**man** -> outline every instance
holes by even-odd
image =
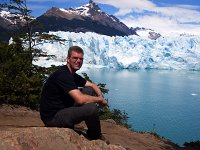
[[[79,123],[84,120],[88,128],[87,133],[88,138],[92,140],[99,139],[101,138],[101,129],[98,111],[98,109],[96,105],[97,103],[104,106],[108,105],[106,100],[103,97],[101,91],[98,86],[86,80],[75,72],[80,69],[83,63],[83,57],[84,53],[81,47],[75,46],[69,47],[67,59],[67,64],[56,71],[49,77],[44,85],[41,95],[40,111],[40,115],[42,120],[46,126],[53,127],[64,127],[73,129],[75,124]],[[82,93],[77,87],[84,87]],[[89,86],[91,88],[85,88]]]

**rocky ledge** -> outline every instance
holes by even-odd
[[[85,138],[82,134],[78,133],[73,130],[66,128],[49,128],[45,127],[40,119],[38,111],[33,111],[25,107],[18,106],[4,105],[0,105],[0,146],[2,150],[56,150],[54,149],[63,150],[175,150],[184,149],[177,145],[165,139],[160,138],[149,133],[140,133],[129,130],[123,127],[118,125],[112,120],[107,120],[101,121],[102,130],[103,134],[110,143],[110,145],[101,140],[95,140],[91,141]],[[84,123],[76,125],[76,129],[80,129],[80,131],[86,130],[86,127]]]

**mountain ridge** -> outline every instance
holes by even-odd
[[[75,8],[64,9],[62,8],[56,8],[54,7],[46,11],[47,12],[40,16],[35,20],[37,20],[43,24],[44,24],[45,31],[57,31],[61,30],[62,31],[83,32],[94,32],[100,34],[111,36],[125,36],[129,35],[136,34],[135,31],[129,28],[123,23],[118,20],[115,16],[111,15],[109,15],[101,10],[98,5],[91,0],[90,0],[88,4]]]
[[[42,26],[38,26],[33,28],[33,32],[40,32],[59,31],[80,32],[86,33],[87,32],[92,32],[103,35],[114,36],[127,36],[131,35],[144,36],[137,33],[141,31],[146,32],[146,36],[150,39],[154,40],[160,37],[161,35],[155,32],[150,29],[146,29],[141,27],[131,28],[127,26],[116,17],[114,15],[110,15],[105,12],[101,11],[100,7],[95,3],[91,0],[90,0],[88,4],[75,8],[70,8],[66,9],[53,7],[49,9],[42,15],[36,18],[32,18],[33,21],[40,22]],[[7,41],[10,39],[12,32],[16,33],[25,28],[25,24],[23,18],[18,14],[13,13],[2,10],[0,13],[0,31],[1,35],[5,35],[0,37],[0,41],[5,40],[3,41]]]

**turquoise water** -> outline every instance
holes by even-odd
[[[109,93],[105,95],[107,99],[108,97],[110,108],[116,108],[121,110],[125,110],[129,117],[129,123],[135,131],[153,131],[157,133],[162,137],[164,137],[180,145],[187,141],[188,142],[193,141],[200,140],[200,72],[184,71],[160,71],[156,70],[144,71],[137,71],[123,70],[119,71],[106,69],[93,69],[86,72],[94,83],[106,83],[109,90]]]

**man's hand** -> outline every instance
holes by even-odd
[[[103,96],[97,96],[103,100],[99,103],[99,104],[105,107],[108,106],[108,102],[105,100]]]

